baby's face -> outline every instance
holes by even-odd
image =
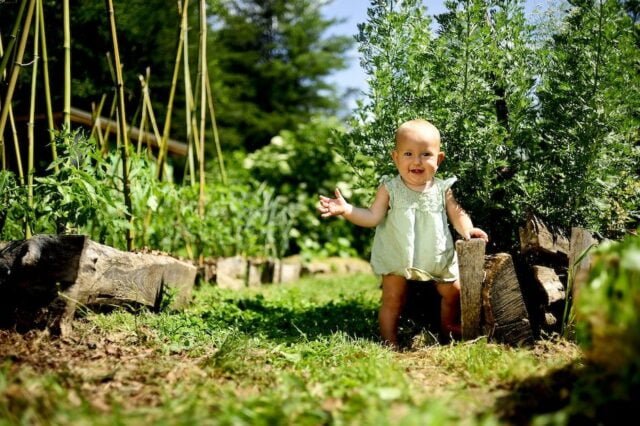
[[[444,160],[444,153],[440,151],[440,138],[437,131],[422,126],[418,126],[403,130],[396,136],[396,147],[392,153],[392,157],[400,175],[407,186],[418,191],[423,190],[432,180],[440,163]]]

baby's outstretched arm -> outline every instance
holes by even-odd
[[[455,198],[451,189],[446,191],[446,206],[449,219],[456,230],[463,238],[467,240],[471,238],[480,238],[487,242],[488,242],[488,236],[482,229],[474,227],[470,217],[466,212],[459,204]]]
[[[323,218],[334,216],[342,216],[356,225],[367,227],[376,227],[384,217],[388,209],[389,201],[389,194],[383,184],[378,190],[375,198],[372,204],[369,208],[362,208],[353,206],[344,199],[338,189],[335,190],[335,199],[320,195],[320,203],[318,210]]]

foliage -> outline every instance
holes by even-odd
[[[345,221],[335,220],[320,222],[316,209],[319,194],[332,194],[337,185],[347,194],[354,203],[361,203],[365,194],[351,188],[351,177],[347,165],[338,157],[331,143],[332,131],[341,126],[336,119],[317,116],[307,123],[301,124],[293,131],[285,130],[271,140],[270,144],[248,155],[244,161],[244,166],[253,178],[266,183],[288,202],[297,206],[296,214],[292,218],[292,249],[294,253],[300,251],[305,255],[319,254],[327,256],[338,255],[352,255],[366,252],[371,233],[355,228]]]
[[[26,201],[27,199],[26,187],[19,184],[14,174],[3,169],[0,173],[0,197],[1,201],[0,218],[0,240],[11,240],[13,236],[23,234],[24,228],[21,223],[28,213]],[[13,202],[21,199],[20,203]]]
[[[91,229],[90,235],[100,235],[99,240],[120,247],[124,246],[124,231],[128,226],[122,213],[125,208],[119,185],[122,174],[118,172],[119,157],[115,152],[103,159],[93,140],[88,139],[79,131],[70,132],[64,130],[56,135],[56,143],[60,155],[49,167],[50,174],[35,179],[36,185],[34,192],[34,210],[30,226],[34,233],[56,233],[77,232],[81,229]]]
[[[554,370],[580,360],[578,351],[566,344],[543,344],[533,349],[504,347],[481,340],[444,346],[432,346],[402,353],[390,351],[378,342],[376,313],[380,295],[377,279],[369,275],[305,279],[298,283],[232,291],[204,285],[195,291],[194,303],[187,311],[134,314],[118,310],[110,314],[88,313],[83,320],[74,322],[77,339],[47,343],[46,337],[31,341],[22,353],[16,344],[0,367],[0,415],[9,423],[174,424],[348,424],[369,425],[406,424],[410,425],[503,424],[500,401],[508,397],[513,383],[546,378]],[[531,405],[547,395],[528,394],[514,395]],[[536,412],[519,413],[533,424]],[[558,401],[540,411],[546,414],[557,409]]]
[[[579,288],[575,305],[577,324],[577,340],[585,351],[589,359],[610,369],[635,371],[637,376],[635,380],[640,384],[638,357],[640,353],[640,338],[637,331],[640,327],[640,236],[629,236],[620,242],[605,242],[592,251],[593,263],[586,283]]]
[[[251,182],[226,186],[212,185],[206,189],[205,216],[198,215],[198,187],[180,186],[156,179],[155,162],[131,152],[129,159],[129,173],[133,211],[131,224],[125,220],[122,190],[120,157],[116,152],[104,156],[96,149],[95,142],[78,131],[71,133],[64,131],[55,136],[59,151],[58,160],[50,165],[49,174],[35,179],[33,212],[26,208],[26,191],[16,183],[12,173],[4,172],[0,175],[6,220],[2,229],[2,237],[8,239],[24,239],[24,227],[19,225],[26,219],[34,233],[51,233],[70,232],[83,233],[95,240],[121,249],[125,249],[124,232],[129,226],[133,231],[135,245],[192,257],[234,255],[281,257],[287,252],[293,215],[298,207],[295,201],[286,200],[265,184]]]
[[[557,224],[565,226],[583,226],[618,236],[639,219],[640,193],[637,164],[640,159],[640,150],[637,145],[640,119],[640,77],[636,71],[640,55],[635,39],[633,24],[617,0],[573,2],[560,31],[553,35],[546,48],[540,52],[545,59],[537,92],[540,102],[540,134],[538,142],[530,148],[530,161],[525,184],[530,201]]]
[[[250,152],[269,143],[270,139],[284,129],[294,130],[298,124],[305,123],[314,115],[322,112],[332,114],[340,104],[334,88],[324,80],[333,72],[346,67],[346,52],[351,43],[349,37],[326,34],[337,21],[323,17],[321,10],[323,3],[308,0],[284,1],[229,0],[221,2],[216,11],[216,29],[212,37],[212,70],[216,70],[217,115],[221,129],[221,136],[227,147],[244,148]]]

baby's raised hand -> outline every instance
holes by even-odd
[[[318,210],[323,218],[342,215],[348,211],[350,206],[345,200],[338,189],[336,187],[335,192],[335,198],[330,198],[320,195],[320,205],[318,206]]]

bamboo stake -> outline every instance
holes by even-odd
[[[220,174],[223,185],[227,185],[227,179],[223,156],[221,148],[215,116],[214,104],[209,76],[207,68],[206,81],[207,96],[208,102],[208,106],[210,114],[210,119],[212,127],[213,134]]]
[[[118,91],[116,87],[114,87],[114,94],[109,115],[109,119],[114,119],[114,114],[116,114],[118,101]],[[117,80],[116,74],[114,69],[113,62],[111,58],[111,54],[107,51],[106,56],[108,68],[112,79],[115,83]],[[105,133],[105,140],[108,144],[108,139],[110,134],[110,130],[109,127]],[[115,144],[119,149],[118,139]],[[106,155],[107,151],[105,150],[103,154]],[[104,147],[107,149],[109,147]]]
[[[183,50],[184,61],[183,66],[185,92],[186,112],[186,124],[188,148],[187,161],[187,167],[185,167],[185,173],[189,173],[191,185],[195,185],[195,170],[193,154],[194,148],[194,140],[193,133],[194,129],[192,120],[193,100],[189,63],[188,46],[188,25],[185,29],[184,37]]]
[[[12,133],[12,136],[14,144],[14,149],[16,152],[16,162],[18,170],[21,185],[25,185],[24,172],[21,157],[19,153],[20,148],[16,125],[12,108],[10,105],[9,120]]]
[[[181,17],[181,23],[180,27],[179,38],[170,91],[163,131],[162,139],[159,143],[160,148],[157,163],[157,177],[160,181],[162,179],[163,165],[167,154],[168,146],[168,141],[170,130],[173,106],[182,56],[184,42],[188,24],[187,19],[187,14],[188,0],[185,0],[182,8]]]
[[[2,158],[2,169],[6,170],[6,159],[4,143],[4,131],[17,80],[20,70],[23,65],[22,62],[33,15],[35,7],[36,0],[31,0],[29,6],[25,20],[25,23],[10,77],[5,97],[0,114],[0,155]],[[19,155],[19,151],[15,154]]]
[[[27,0],[23,0],[18,11],[14,25],[12,29],[6,49],[2,56],[2,60],[0,63],[0,76],[4,78],[1,79],[4,80],[5,72],[8,61],[12,53],[16,43],[17,37],[24,12],[25,8],[27,4]]]
[[[156,140],[161,140],[161,137],[157,123],[148,91],[148,86],[143,78],[140,74],[139,78],[143,87],[143,94],[144,108],[148,113],[149,117]]]
[[[106,99],[106,94],[103,94],[99,105],[97,109],[95,107],[95,103],[92,103],[92,119],[93,123],[90,138],[93,138],[95,134],[97,134],[101,153],[106,152],[105,145],[105,141],[103,137],[102,131],[100,127],[100,116],[104,103]]]
[[[108,15],[110,26],[114,52],[116,78],[118,105],[119,130],[122,138],[121,151],[123,183],[123,192],[125,203],[125,217],[131,225],[133,221],[132,212],[132,204],[130,194],[130,185],[128,177],[128,166],[127,162],[128,150],[128,140],[126,128],[126,122],[123,81],[119,53],[118,43],[116,29],[115,14],[112,0],[106,0]],[[127,249],[130,251],[133,247],[133,239],[131,229],[132,228],[128,227],[125,234]]]
[[[199,54],[200,67],[199,71],[200,75],[200,148],[199,169],[200,177],[199,200],[198,206],[200,218],[204,216],[205,198],[205,136],[206,114],[206,85],[207,67],[206,62],[207,58],[206,41],[207,30],[206,15],[206,0],[200,0],[200,56]]]
[[[19,143],[15,121],[11,104],[9,107],[9,121],[12,133],[13,140],[14,144],[14,148],[18,154],[19,150]],[[24,178],[24,174],[20,155],[16,155],[16,159],[20,184],[23,185],[25,184]],[[1,35],[0,38],[0,56],[4,54],[3,45]],[[4,81],[4,79],[6,72],[3,72],[0,76]]]
[[[115,119],[114,116],[116,115],[117,109],[118,97],[116,92],[113,97],[110,110],[108,118],[115,121],[117,120],[117,116]],[[111,134],[111,128],[107,127],[104,134],[104,139],[103,150],[102,154],[105,155],[108,153],[109,138]],[[116,144],[116,148],[120,148],[119,142],[117,139]]]
[[[31,83],[31,92],[29,114],[29,120],[27,125],[28,131],[28,163],[27,168],[28,172],[27,177],[27,199],[28,209],[32,212],[34,207],[33,202],[33,177],[35,172],[34,167],[34,158],[35,142],[34,137],[36,95],[38,66],[39,58],[38,54],[39,46],[39,39],[41,0],[36,0],[37,5],[35,9],[35,18],[33,42],[33,59]],[[28,222],[25,219],[25,238],[31,238],[32,232]]]
[[[148,95],[147,81],[148,83],[150,76],[150,68],[146,67],[146,83],[141,74],[139,78],[141,82],[142,89],[141,94],[142,94],[141,107],[141,119],[139,127],[140,132],[138,136],[137,150],[137,154],[140,155],[142,148],[142,143],[145,138],[145,132],[147,117],[147,110],[145,106],[145,91]]]
[[[54,123],[53,114],[50,85],[50,80],[48,64],[48,58],[46,37],[44,15],[43,4],[42,0],[38,0],[38,4],[40,31],[40,35],[42,46],[42,61],[44,78],[45,94],[45,99],[49,132],[50,144],[52,153],[52,157],[54,165],[54,170],[57,174],[59,170],[57,163],[57,152],[56,143],[53,131],[55,127]]]
[[[70,131],[71,85],[71,49],[70,20],[69,0],[63,0],[63,23],[64,39],[63,43],[64,55],[64,89],[63,112],[63,125]]]
[[[100,143],[101,150],[104,149],[103,145],[104,143],[100,129],[100,119],[103,107],[106,100],[107,95],[103,94],[97,109],[96,110],[95,105],[96,104],[92,103],[92,119],[93,123],[90,135],[90,139],[94,137],[97,132]]]

